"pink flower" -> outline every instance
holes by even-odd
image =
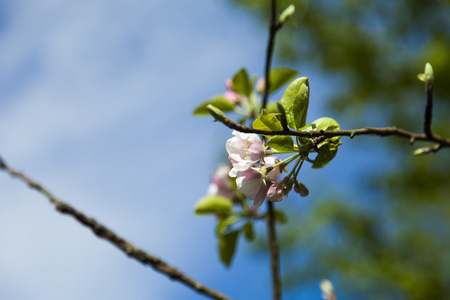
[[[263,167],[267,168],[273,166],[281,161],[278,157],[270,156],[268,157],[264,157],[263,162],[264,162]],[[278,181],[278,177],[281,173],[282,169],[280,167],[276,167],[269,171],[267,175],[270,180],[274,181]]]
[[[231,180],[228,174],[230,170],[230,166],[228,165],[222,165],[217,168],[211,178],[211,183],[208,189],[208,195],[219,195],[223,196],[232,200],[236,197],[236,192],[234,188]]]
[[[270,201],[274,202],[278,202],[282,200],[286,197],[286,192],[285,185],[282,183],[273,183],[269,188],[267,192],[267,199]]]
[[[231,103],[234,104],[239,103],[241,99],[240,98],[239,94],[234,91],[228,90],[230,91],[226,91],[223,95],[223,97]]]
[[[235,137],[228,139],[226,143],[226,149],[229,155],[229,159],[233,166],[229,173],[230,177],[236,177],[238,171],[244,171],[248,169],[253,166],[253,164],[263,158],[265,153],[263,145],[259,137],[255,134],[249,134],[241,133],[235,130],[234,129],[233,133]]]
[[[254,207],[259,207],[264,201],[266,197],[267,191],[267,187],[263,175],[258,168],[251,168],[246,170],[238,172],[236,182],[238,190],[244,194],[247,198],[254,201]]]
[[[227,78],[225,82],[225,85],[227,89],[228,90],[232,91],[233,89],[233,83],[231,78]]]

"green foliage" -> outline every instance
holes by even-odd
[[[243,68],[242,68],[233,76],[232,80],[233,86],[233,90],[240,94],[248,97],[252,91],[252,84],[249,78],[247,71]]]
[[[217,96],[213,98],[206,101],[201,104],[193,111],[193,115],[208,115],[209,113],[208,109],[207,108],[208,105],[212,105],[218,109],[222,111],[233,111],[235,106],[222,96]]]
[[[306,120],[307,112],[309,104],[309,85],[308,78],[302,77],[295,80],[289,85],[284,93],[280,102],[283,106],[285,110],[288,124],[292,128],[296,129],[300,128],[306,124]]]
[[[274,217],[275,221],[281,224],[283,224],[287,223],[288,220],[286,214],[282,212],[282,211],[278,209],[274,209]]]
[[[219,256],[221,260],[227,267],[230,266],[233,257],[235,252],[238,239],[240,231],[233,231],[226,233],[219,236],[218,241]]]
[[[262,112],[253,123],[253,128],[255,129],[264,130],[277,131],[281,131],[284,129],[283,128],[280,122],[274,115],[269,113],[267,110],[263,109]]]
[[[340,142],[334,143],[331,141],[327,141],[322,143],[318,146],[319,152],[315,159],[313,161],[312,168],[316,169],[325,167],[332,159],[336,156]]]
[[[238,216],[234,215],[229,215],[231,216],[227,216],[219,218],[216,227],[216,234],[219,236],[223,235],[229,227],[239,221],[239,220]]]
[[[270,147],[274,150],[280,153],[290,153],[295,152],[293,138],[290,136],[273,136],[270,140],[266,142],[266,146]]]
[[[206,108],[207,108],[208,112],[214,117],[215,121],[217,121],[224,122],[226,118],[225,114],[222,111],[211,104],[208,104]]]
[[[233,207],[232,203],[228,198],[221,196],[208,196],[203,198],[198,201],[195,207],[195,214],[199,215],[208,214],[215,214],[224,215],[229,214],[233,212]]]
[[[282,25],[283,24],[294,14],[295,10],[295,6],[292,4],[291,4],[280,14],[279,21]]]
[[[426,83],[427,85],[431,83],[432,85],[434,78],[434,74],[433,69],[430,63],[426,63],[424,73],[422,73],[418,74],[418,79],[421,81]]]
[[[311,125],[312,130],[340,130],[340,126],[338,122],[331,118],[327,117],[322,117],[312,122]]]
[[[291,81],[292,80],[297,76],[298,72],[297,70],[286,67],[277,67],[279,68],[274,68],[270,71],[269,75],[270,81],[269,93],[272,93]]]
[[[247,240],[251,242],[252,241],[255,239],[255,235],[253,223],[249,222],[247,222],[242,228],[242,230]]]

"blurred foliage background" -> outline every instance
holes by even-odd
[[[395,168],[386,166],[386,172],[367,172],[362,181],[364,185],[347,195],[337,196],[323,195],[313,199],[310,208],[293,212],[288,226],[280,227],[280,240],[283,262],[284,290],[288,291],[326,277],[331,279],[335,284],[342,299],[449,299],[450,295],[450,171],[450,152],[447,148],[433,155],[411,157],[412,150],[426,145],[418,143],[412,147],[404,140],[393,138],[367,138],[369,143],[383,143],[390,158],[380,160],[379,165],[395,163]],[[324,75],[334,80],[337,87],[327,103],[344,129],[372,126],[366,120],[382,119],[380,126],[394,126],[422,133],[425,102],[424,86],[416,77],[427,61],[433,65],[435,76],[434,112],[432,128],[434,133],[450,137],[450,1],[418,1],[411,0],[387,1],[365,0],[293,0],[278,2],[278,14],[291,3],[295,5],[297,26],[285,26],[277,36],[276,53],[278,60],[299,65],[312,65]],[[229,0],[248,11],[261,20],[262,26],[267,26],[270,0]]]

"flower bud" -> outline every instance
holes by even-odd
[[[227,90],[233,91],[233,85],[232,80],[233,79],[230,78],[226,79],[225,84]]]
[[[295,182],[294,185],[294,191],[298,193],[301,197],[305,197],[309,195],[309,191],[308,189],[303,183],[299,182]]]
[[[224,98],[230,102],[230,103],[235,104],[240,102],[240,98],[239,94],[234,91],[228,90],[223,95]]]
[[[257,92],[261,94],[264,93],[266,81],[265,78],[260,78],[257,80],[256,87]]]
[[[274,202],[278,202],[282,200],[286,197],[286,191],[285,187],[283,183],[275,183],[270,186],[267,192],[267,199],[270,201]]]

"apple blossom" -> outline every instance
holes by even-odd
[[[236,197],[236,192],[234,188],[230,178],[228,174],[231,166],[227,165],[222,165],[217,168],[214,173],[211,177],[211,183],[208,189],[208,195],[220,195],[232,200]]]
[[[235,130],[232,132],[235,137],[228,139],[226,143],[226,149],[229,155],[229,159],[233,166],[229,173],[230,177],[236,177],[238,171],[244,171],[252,167],[254,163],[260,160],[264,157],[265,152],[264,147],[258,135],[254,134],[248,134],[239,132]]]
[[[247,198],[254,201],[254,207],[258,207],[263,203],[267,193],[267,186],[265,181],[264,176],[258,168],[249,168],[249,169],[242,171],[237,172],[237,177],[236,182],[238,190],[244,194]]]
[[[268,157],[264,157],[263,162],[263,166],[266,168],[271,167],[280,162],[282,161],[277,157],[271,156]],[[278,176],[280,175],[282,170],[281,167],[276,167],[267,173],[268,178],[273,181],[277,181],[278,180]]]

